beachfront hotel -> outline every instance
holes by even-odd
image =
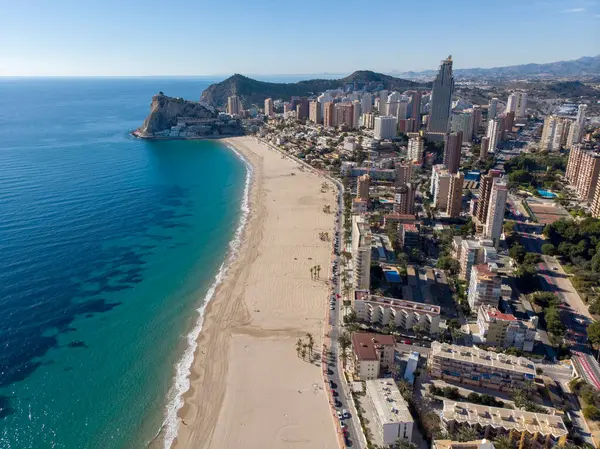
[[[374,416],[375,426],[384,445],[392,445],[399,439],[404,439],[411,443],[414,422],[407,405],[393,379],[376,379],[366,381],[366,394],[374,409]]]
[[[393,365],[394,361],[395,347],[395,341],[393,336],[368,333],[354,333],[351,337],[353,354],[352,363],[352,369],[355,379],[363,381],[380,378],[381,368],[387,368]]]
[[[484,439],[494,439],[503,435],[508,436],[520,449],[535,449],[548,448],[556,445],[563,446],[566,442],[568,432],[562,418],[556,415],[528,412],[517,410],[485,406],[462,402],[444,401],[443,410],[441,416],[442,423],[449,433],[455,433],[465,426],[474,430]]]
[[[439,327],[441,310],[439,306],[432,305],[374,295],[367,290],[356,290],[354,296],[354,302],[353,306],[358,319],[361,321],[382,326],[387,326],[392,322],[397,329],[406,330],[410,330],[417,326],[425,332],[435,334],[439,332]]]
[[[487,388],[503,391],[522,387],[534,380],[536,375],[535,366],[530,360],[523,357],[518,357],[482,350],[475,347],[469,347],[433,342],[428,360],[428,371],[432,377],[449,381],[478,387]]]

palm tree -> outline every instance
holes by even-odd
[[[338,336],[338,343],[340,346],[341,351],[340,356],[342,359],[344,369],[346,366],[347,354],[347,350],[351,345],[351,340],[349,335],[348,332],[345,332]]]
[[[407,401],[411,399],[412,397],[413,390],[413,386],[407,381],[403,379],[398,381],[397,380],[397,385],[400,392],[403,398]],[[393,366],[398,369],[400,368],[397,364]]]
[[[299,338],[297,341],[296,345],[296,349],[298,357],[300,356],[300,354],[302,347],[302,340]]]
[[[512,439],[507,435],[502,435],[493,440],[494,447],[497,449],[513,449],[514,445]]]
[[[314,279],[314,267],[311,267],[310,270],[311,275],[311,279]]]
[[[464,426],[459,429],[459,430],[457,434],[457,438],[459,442],[465,442],[477,440],[479,436],[477,432],[472,427]]]
[[[320,265],[317,265],[316,268],[317,274],[317,278],[321,277],[320,276],[320,273],[321,269]]]
[[[308,340],[308,344],[307,345],[309,352],[309,357],[312,358],[312,353],[314,345],[314,339],[311,333],[307,333],[306,336]]]
[[[303,360],[305,359],[306,354],[306,350],[304,346],[303,347],[300,352]]]

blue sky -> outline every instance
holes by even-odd
[[[505,0],[501,1],[455,0],[410,1],[406,0],[228,0],[224,1],[188,0],[164,1],[142,0],[0,0],[0,76],[103,76],[170,75],[287,74],[348,73],[358,69],[382,71],[435,69],[442,58],[452,53],[456,68],[485,67],[572,59],[600,54],[600,0]]]

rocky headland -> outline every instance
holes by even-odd
[[[152,97],[151,109],[150,113],[143,123],[141,127],[134,131],[134,135],[143,138],[169,139],[168,138],[190,139],[226,137],[243,135],[244,133],[240,120],[232,118],[225,114],[221,114],[215,109],[205,104],[167,96],[161,93]]]

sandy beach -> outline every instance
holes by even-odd
[[[323,380],[320,362],[311,363],[298,357],[295,348],[297,339],[310,333],[314,336],[316,353],[320,352],[324,320],[329,305],[327,297],[331,243],[320,240],[318,232],[328,232],[332,236],[334,215],[323,213],[323,205],[331,205],[335,210],[335,192],[331,184],[325,193],[321,192],[322,179],[307,171],[300,170],[299,165],[251,137],[238,137],[223,140],[236,148],[254,167],[253,181],[250,192],[251,211],[239,255],[205,312],[204,326],[199,339],[191,377],[191,387],[185,396],[185,404],[178,414],[181,418],[178,437],[173,446],[178,449],[235,448],[337,448],[337,439]],[[310,267],[321,265],[320,280],[311,280]]]

